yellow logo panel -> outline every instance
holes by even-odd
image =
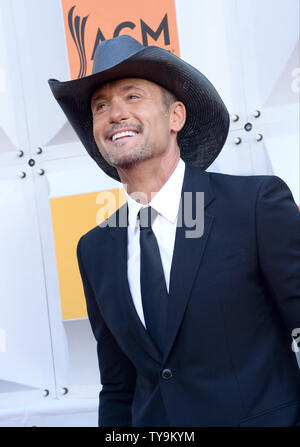
[[[123,189],[115,189],[115,190],[53,198],[50,200],[55,246],[57,267],[63,320],[82,318],[87,317],[86,307],[82,283],[77,261],[76,250],[79,239],[84,234],[107,218],[126,202],[126,197]]]

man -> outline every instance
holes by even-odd
[[[200,72],[175,56],[157,47],[144,47],[129,36],[122,36],[104,42],[97,48],[92,76],[68,82],[49,81],[53,93],[89,153],[106,173],[126,185],[128,202],[109,219],[83,236],[78,243],[77,252],[91,326],[97,342],[102,386],[99,409],[99,426],[293,426],[300,422],[300,375],[290,336],[300,327],[300,214],[289,190],[282,180],[274,176],[235,176],[204,172],[220,151],[227,137],[229,124],[228,112],[214,87]]]

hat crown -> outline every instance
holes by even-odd
[[[98,73],[113,67],[117,65],[145,48],[142,44],[130,36],[128,35],[123,35],[110,39],[106,40],[99,44],[95,52],[92,74]]]

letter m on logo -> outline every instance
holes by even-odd
[[[165,45],[169,45],[170,43],[168,20],[167,14],[165,14],[165,15],[156,31],[154,31],[141,19],[140,18],[141,23],[141,27],[143,43],[144,46],[148,46],[148,35],[152,37],[156,42],[163,31],[164,35],[164,41]]]

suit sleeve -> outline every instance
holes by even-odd
[[[102,389],[99,396],[99,415],[98,422],[99,426],[111,427],[112,426],[124,426],[129,427],[132,425],[131,416],[131,408],[136,382],[136,371],[133,365],[128,358],[120,348],[104,321],[96,301],[94,293],[90,284],[83,265],[81,253],[81,247],[84,236],[78,241],[77,252],[77,257],[83,285],[87,307],[88,315],[92,330],[97,342],[97,352],[101,379]]]
[[[300,213],[298,208],[288,187],[283,180],[275,176],[266,177],[262,183],[257,197],[256,208],[257,242],[261,270],[272,291],[288,331],[291,336],[296,332],[295,330],[300,327]]]

